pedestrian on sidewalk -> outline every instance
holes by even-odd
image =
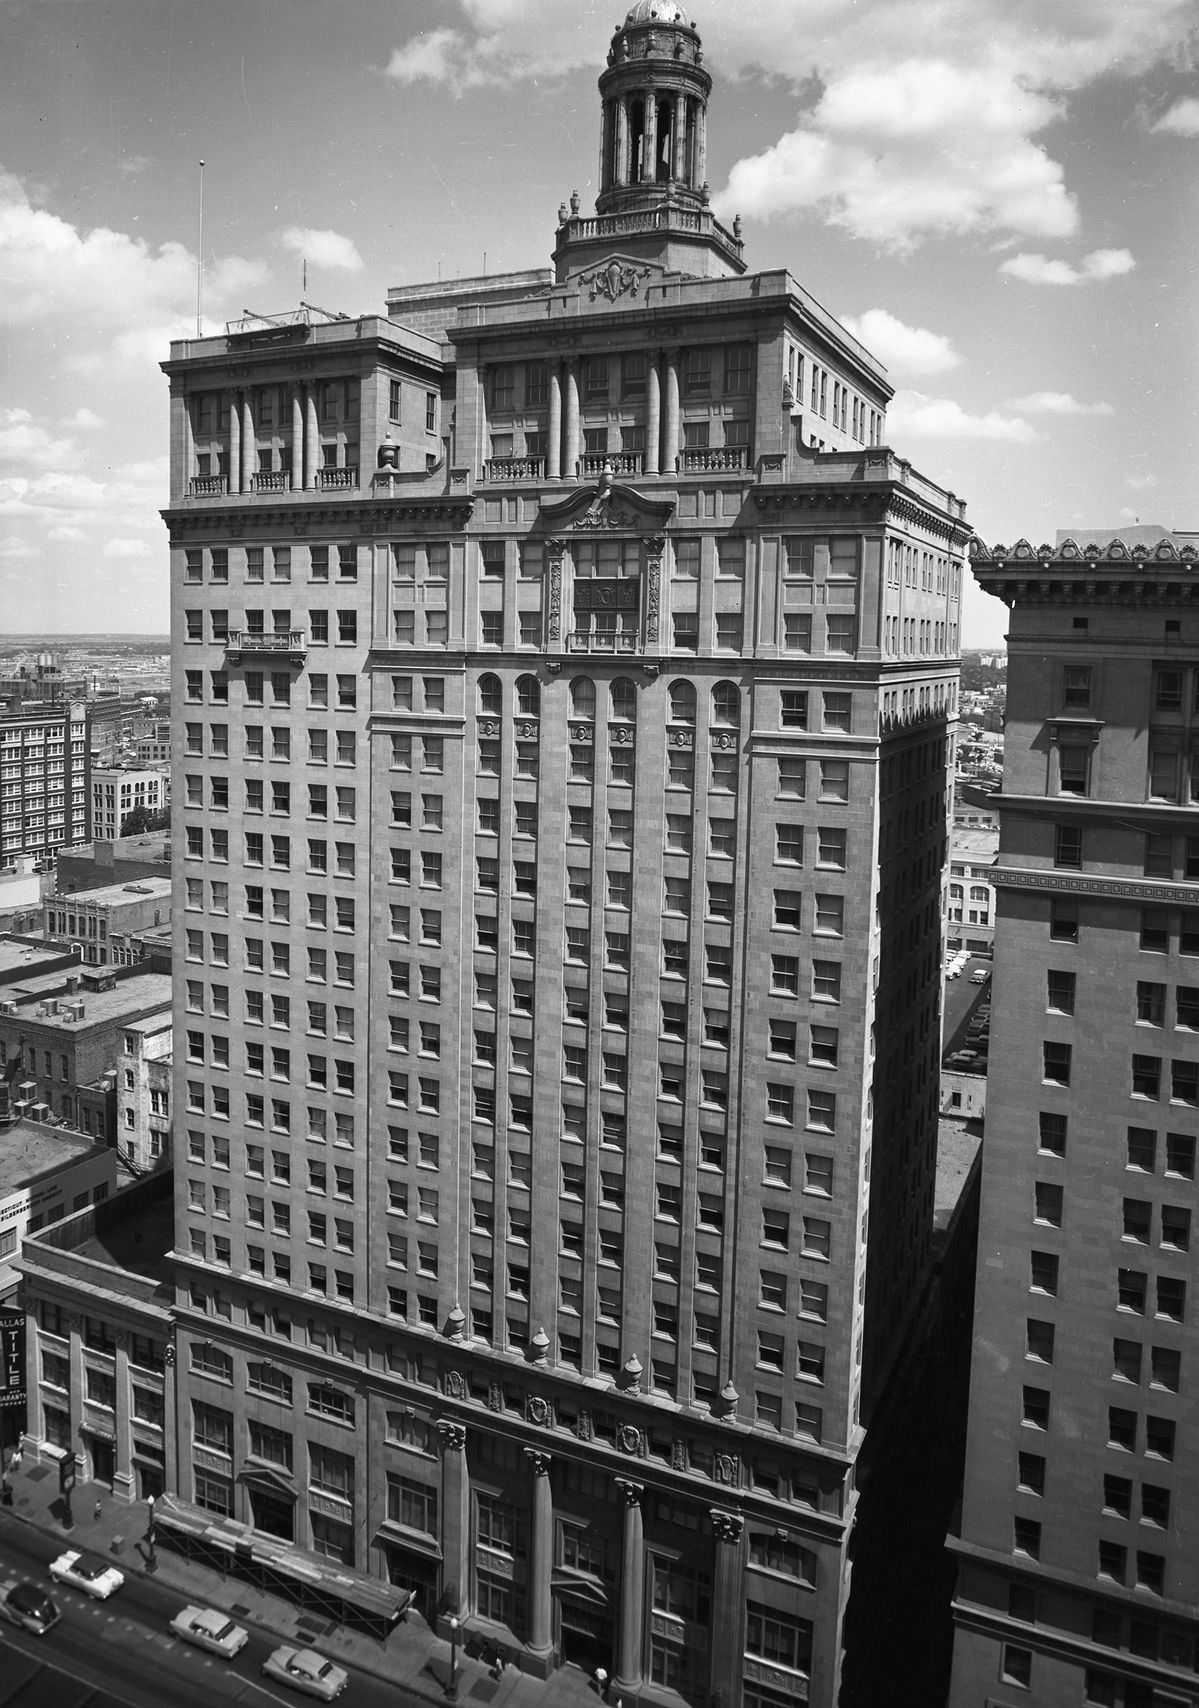
[[[102,1515],[103,1505],[102,1499],[98,1498],[95,1503],[93,1513],[93,1517],[94,1521],[99,1521]]]

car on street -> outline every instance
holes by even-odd
[[[232,1660],[250,1639],[248,1631],[231,1620],[225,1612],[188,1604],[170,1621],[170,1629],[180,1638],[221,1657]]]
[[[77,1551],[68,1550],[52,1562],[49,1568],[50,1575],[57,1581],[75,1588],[96,1599],[106,1599],[118,1590],[125,1582],[124,1574],[115,1567],[105,1565],[102,1561],[86,1558]]]
[[[979,968],[969,976],[971,984],[980,985],[986,983],[990,975],[988,970]]]
[[[347,1672],[312,1649],[298,1649],[285,1645],[274,1650],[263,1664],[262,1671],[264,1675],[322,1700],[332,1701],[344,1691],[349,1681]]]
[[[59,1608],[46,1592],[29,1582],[9,1580],[0,1585],[0,1609],[11,1622],[38,1635],[44,1634],[62,1617]]]

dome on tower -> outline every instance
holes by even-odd
[[[689,25],[685,10],[673,0],[636,0],[628,11],[625,21],[626,25],[667,24],[676,24]]]

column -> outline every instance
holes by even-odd
[[[686,129],[687,99],[685,94],[680,93],[675,96],[672,176],[678,182],[684,181],[686,177]]]
[[[251,393],[243,393],[241,446],[242,456],[242,492],[251,492],[254,488],[254,476],[256,472],[256,443]]]
[[[616,132],[616,156],[614,166],[614,185],[623,186],[628,182],[628,153],[629,125],[627,96],[622,95],[617,99],[615,116]]]
[[[297,384],[292,390],[291,405],[291,489],[297,491],[302,490],[304,477],[303,447],[304,435],[304,417],[301,387]]]
[[[580,432],[578,360],[572,357],[567,360],[566,380],[564,447],[562,477],[568,479],[577,479],[581,440]]]
[[[319,431],[316,389],[315,384],[309,384],[306,390],[305,407],[304,484],[306,490],[316,489],[319,447]]]
[[[741,1673],[740,1632],[743,1594],[740,1547],[743,1525],[741,1514],[712,1509],[711,1517],[715,1539],[713,1585],[711,1645],[711,1690],[713,1700],[731,1702],[738,1700],[737,1688]]]
[[[680,351],[672,348],[666,355],[666,388],[661,472],[671,476],[675,471],[680,448],[680,408],[679,375]]]
[[[229,410],[228,492],[233,493],[241,492],[241,412],[240,395],[236,392],[231,395]]]
[[[660,470],[661,397],[661,383],[659,367],[659,354],[655,351],[650,351],[647,366],[647,400],[644,473],[657,475]]]
[[[613,103],[609,101],[603,104],[601,119],[599,171],[597,181],[601,195],[609,188],[609,172],[611,160],[613,113]]]
[[[556,361],[551,361],[549,379],[549,408],[547,438],[547,478],[560,479],[561,469],[563,410],[562,387],[560,368]]]
[[[644,105],[645,120],[644,125],[643,161],[642,178],[651,183],[656,182],[657,166],[657,95],[652,83],[646,91]]]
[[[442,1444],[441,1532],[442,1554],[442,1574],[439,1611],[461,1615],[468,1611],[472,1596],[469,1547],[469,1479],[466,1461],[466,1433],[464,1425],[440,1420],[436,1425]]]
[[[618,1639],[617,1674],[612,1686],[615,1694],[638,1691],[640,1687],[643,1641],[644,1563],[642,1497],[643,1485],[627,1479],[617,1478],[614,1483],[624,1501]]]
[[[113,1491],[115,1496],[127,1499],[137,1498],[132,1465],[132,1435],[130,1409],[131,1398],[128,1351],[129,1335],[127,1329],[119,1328],[115,1331],[116,1349],[114,1356],[114,1368],[116,1389],[114,1415],[114,1472]]]
[[[491,451],[487,408],[488,392],[487,367],[481,364],[476,368],[476,404],[477,410],[478,456],[484,464],[490,459]]]
[[[553,1559],[553,1507],[549,1475],[551,1460],[550,1455],[539,1450],[525,1448],[525,1456],[533,1472],[533,1486],[529,1584],[529,1637],[527,1647],[535,1656],[549,1658],[553,1648],[551,1571]]]
[[[696,188],[702,188],[706,181],[706,108],[702,102],[697,104],[696,122]]]

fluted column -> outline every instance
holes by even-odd
[[[578,367],[577,358],[570,358],[567,363],[566,378],[564,445],[562,477],[569,479],[577,478],[581,442]]]
[[[525,1449],[525,1456],[533,1472],[532,1519],[529,1582],[529,1638],[527,1646],[534,1655],[547,1658],[552,1650],[552,1604],[551,1573],[553,1557],[553,1508],[549,1474],[551,1461],[550,1455],[535,1449]]]
[[[647,403],[645,461],[644,468],[647,475],[660,473],[661,385],[658,353],[651,351],[647,366]]]
[[[616,101],[616,153],[614,175],[615,185],[622,186],[628,182],[629,168],[629,121],[627,97],[623,95]]]
[[[680,351],[672,348],[666,354],[664,427],[661,472],[668,474],[674,474],[680,447],[680,404],[679,373]]]
[[[561,464],[563,413],[562,383],[559,365],[552,361],[550,366],[549,385],[549,408],[547,438],[547,477],[551,479],[561,478]]]
[[[476,370],[476,386],[479,457],[484,461],[489,461],[491,454],[488,413],[488,371],[486,365],[480,364]]]
[[[697,106],[696,125],[696,187],[701,188],[706,182],[706,110],[702,102]]]
[[[239,394],[234,392],[230,398],[229,419],[228,492],[233,493],[241,492],[241,419]]]
[[[644,107],[645,112],[642,174],[643,181],[656,182],[657,170],[657,97],[652,85],[646,92]]]
[[[677,181],[685,180],[686,119],[687,99],[685,94],[680,93],[675,96],[672,177]]]
[[[316,487],[319,449],[319,431],[316,389],[314,385],[308,385],[305,403],[304,487],[307,491]]]
[[[640,1688],[643,1638],[644,1567],[643,1522],[641,1503],[644,1485],[627,1479],[615,1479],[616,1487],[624,1501],[624,1517],[622,1537],[617,1673],[613,1688],[617,1694],[636,1691]]]
[[[441,1496],[442,1518],[442,1574],[440,1606],[443,1611],[461,1614],[469,1611],[471,1592],[469,1540],[469,1483],[466,1459],[466,1431],[462,1424],[442,1420],[436,1424],[442,1447],[442,1481]]]
[[[243,492],[251,492],[254,487],[254,475],[256,471],[256,442],[251,393],[243,393],[242,406],[242,424],[241,447],[242,476],[241,487]]]
[[[291,407],[292,432],[291,445],[291,486],[293,490],[301,490],[303,485],[303,448],[304,430],[303,401],[300,387],[296,385],[292,390]]]

